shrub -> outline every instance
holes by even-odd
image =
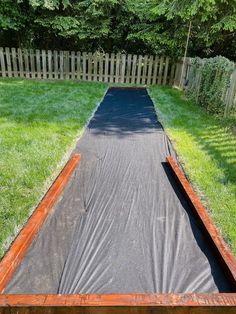
[[[194,100],[208,111],[212,113],[223,113],[225,106],[225,98],[227,90],[230,85],[230,78],[235,66],[233,62],[222,56],[216,56],[218,57],[201,59],[197,57],[192,59],[191,64],[192,64],[189,76],[189,84],[186,90],[186,96]]]

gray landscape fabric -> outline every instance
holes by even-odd
[[[146,89],[121,89],[111,88],[107,92],[103,100],[78,143],[73,153],[80,153],[82,157],[80,164],[73,175],[54,209],[31,246],[6,289],[6,293],[36,294],[43,293],[59,293],[63,294],[88,293],[190,293],[195,292],[200,293],[229,292],[231,289],[197,222],[193,216],[192,211],[178,187],[165,161],[168,154],[176,158],[170,142],[158,120],[151,100]]]

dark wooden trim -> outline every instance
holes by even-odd
[[[141,87],[129,86],[131,87],[125,86],[127,87],[123,86],[110,86],[108,90],[110,89],[121,90],[136,90],[138,89],[143,90],[147,88],[145,87]]]
[[[236,288],[236,260],[233,254],[223,239],[220,233],[213,222],[209,215],[207,211],[204,207],[188,181],[185,176],[183,172],[180,168],[175,160],[171,156],[167,156],[167,161],[174,173],[181,186],[188,198],[196,212],[201,221],[201,222],[209,236],[215,247],[217,252],[221,259],[227,269],[227,272],[230,276],[231,281]]]
[[[134,306],[138,307],[147,306],[203,306],[201,307],[210,306],[236,306],[236,293],[216,293],[214,294],[100,294],[82,294],[60,295],[0,295],[0,307],[10,306],[14,307],[31,306],[41,306],[45,307],[64,306],[68,307],[73,306],[85,307],[86,306],[92,307],[115,306],[126,306],[130,307]]]
[[[68,162],[62,171],[52,185],[29,219],[13,243],[8,251],[3,258],[0,264],[0,293],[4,293],[3,292],[6,286],[19,264],[23,258],[27,250],[38,233],[42,225],[46,219],[52,208],[68,181],[70,177],[77,165],[80,159],[80,154],[75,154]]]

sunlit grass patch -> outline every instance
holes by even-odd
[[[170,88],[156,87],[151,87],[149,90],[154,102],[159,117],[172,141],[183,164],[187,175],[205,204],[211,212],[212,217],[218,226],[236,254],[236,154],[236,138],[230,131],[232,124],[236,122],[236,119],[231,118],[226,120],[213,117],[206,113],[199,107],[195,104],[186,100],[181,92]]]
[[[106,89],[106,85],[101,83],[67,82],[44,82],[24,80],[2,80],[0,82],[0,146],[1,150],[0,159],[0,255],[1,257],[14,236],[25,221],[55,176],[60,170],[66,160],[65,156],[72,149],[74,141],[81,133],[83,128],[96,106],[100,101]]]

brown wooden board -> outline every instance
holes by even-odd
[[[0,295],[0,313],[87,313],[151,313],[199,313],[203,314],[208,313],[235,313],[236,294],[228,294],[222,293],[220,294],[139,294],[110,294],[98,295],[94,294],[86,295],[14,295]],[[3,312],[4,308],[11,306],[11,311],[7,311]]]
[[[173,171],[177,179],[180,184],[186,195],[202,224],[209,238],[212,242],[219,256],[221,261],[222,267],[226,272],[230,281],[231,281],[236,290],[236,260],[233,254],[223,239],[220,233],[214,224],[207,211],[204,207],[185,176],[183,172],[180,168],[175,160],[171,156],[167,156],[167,161],[169,165]]]

